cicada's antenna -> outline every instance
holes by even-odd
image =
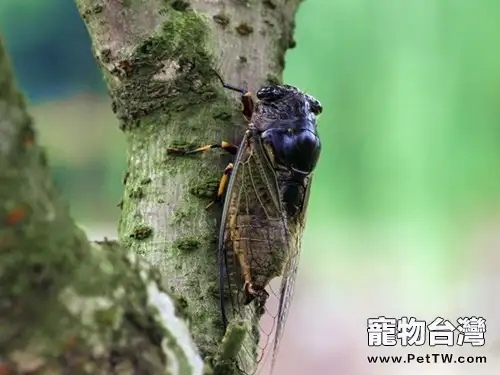
[[[212,70],[219,80],[224,88],[238,92],[242,94],[246,94],[248,91],[248,90],[240,88],[237,87],[226,83],[225,82],[220,75],[216,71],[212,69]]]
[[[221,76],[214,70],[212,69],[214,73],[218,78],[224,88],[235,91],[241,93],[241,99],[242,108],[241,110],[244,116],[247,121],[251,121],[252,116],[254,108],[254,104],[251,92],[246,89],[239,88],[225,83]]]

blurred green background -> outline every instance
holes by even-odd
[[[472,308],[465,297],[449,293],[458,285],[472,283],[471,278],[500,273],[494,255],[499,250],[500,176],[498,165],[500,158],[500,2],[484,0],[468,1],[453,0],[307,0],[297,15],[296,48],[287,53],[285,80],[306,90],[322,102],[324,110],[319,123],[323,146],[323,152],[315,177],[303,247],[300,298],[309,297],[311,289],[324,306],[329,304],[347,315],[354,311],[353,301],[367,298],[383,315],[389,307],[425,305],[448,306],[451,302],[475,309],[469,313],[485,315],[477,297]],[[119,213],[116,207],[122,192],[121,178],[124,168],[124,140],[110,109],[110,102],[90,51],[90,42],[72,0],[2,0],[0,7],[0,30],[5,37],[20,85],[28,97],[43,144],[48,147],[55,178],[71,205],[74,217],[97,234],[114,232]],[[388,306],[368,295],[389,293]],[[483,292],[493,284],[489,281],[478,287]],[[351,296],[340,304],[339,292]]]

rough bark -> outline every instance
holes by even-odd
[[[0,374],[124,374],[203,374],[203,364],[180,313],[173,301],[161,288],[159,273],[151,268],[135,254],[124,250],[113,242],[90,243],[69,216],[67,207],[54,187],[44,150],[37,144],[35,131],[26,110],[22,95],[15,86],[7,57],[0,39]]]

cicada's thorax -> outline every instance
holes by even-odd
[[[278,100],[270,101],[260,101],[256,104],[254,114],[252,118],[252,123],[260,133],[267,152],[277,169],[283,169],[307,176],[314,170],[318,161],[321,149],[321,145],[317,129],[315,109],[314,104],[318,102],[309,96],[298,91],[292,91]]]
[[[281,86],[277,88],[270,88],[259,96],[265,98],[256,104],[252,123],[261,135],[262,142],[267,156],[275,171],[279,186],[283,205],[290,223],[299,220],[302,214],[307,189],[311,175],[317,164],[321,150],[321,144],[317,130],[316,114],[321,113],[321,106],[317,100],[291,86]]]

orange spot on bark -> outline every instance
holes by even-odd
[[[13,369],[12,368],[11,366],[7,365],[3,364],[5,365],[0,364],[0,375],[7,375],[11,374]]]
[[[35,137],[33,135],[29,135],[27,136],[26,136],[24,140],[25,146],[30,146],[34,144],[35,142]]]
[[[129,61],[127,60],[123,60],[118,62],[118,66],[122,69],[126,69],[130,67],[131,65]]]
[[[29,127],[25,129],[23,133],[23,141],[25,146],[28,147],[34,144],[35,142],[35,133],[33,129]]]
[[[70,336],[66,341],[64,344],[63,349],[66,350],[70,350],[74,348],[76,344],[76,336]]]
[[[4,222],[8,225],[13,225],[17,224],[23,220],[25,218],[26,214],[26,208],[23,206],[19,206],[11,211],[6,217]]]
[[[12,237],[10,236],[0,236],[0,251],[5,250],[13,245],[14,242]]]

